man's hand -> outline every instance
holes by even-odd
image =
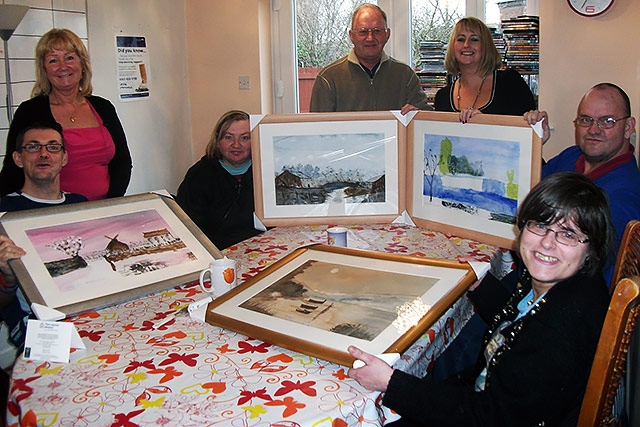
[[[543,145],[547,142],[550,137],[550,131],[549,124],[548,115],[546,111],[531,110],[527,112],[523,115],[524,119],[529,125],[533,125],[544,119],[542,123],[543,132],[542,143]]]
[[[410,104],[405,104],[401,109],[400,111],[402,115],[406,115],[409,112],[418,110],[418,108]]]
[[[8,264],[8,261],[26,255],[26,252],[21,248],[15,245],[15,244],[7,235],[0,235],[0,272],[4,274],[6,285],[11,286],[14,284],[15,280],[13,273]]]

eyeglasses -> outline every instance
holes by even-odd
[[[631,116],[627,116],[617,119],[610,117],[604,117],[597,119],[587,116],[579,116],[573,121],[575,125],[581,127],[588,128],[592,126],[595,122],[599,129],[610,129],[614,127],[617,122],[624,120]]]
[[[379,37],[386,33],[389,29],[380,28],[376,27],[374,28],[363,28],[355,29],[351,30],[354,31],[358,36],[363,38],[367,37],[369,33],[371,33],[373,37]]]
[[[533,220],[528,220],[525,225],[526,230],[536,235],[544,237],[550,232],[555,233],[555,240],[559,243],[567,246],[576,247],[580,242],[584,244],[590,242],[589,238],[580,239],[578,235],[574,232],[566,229],[557,231],[553,230],[546,224]]]
[[[62,144],[52,143],[54,144],[48,144],[28,143],[19,148],[20,149],[16,150],[20,152],[25,151],[29,153],[38,153],[44,148],[51,153],[56,153],[61,152],[64,148]]]

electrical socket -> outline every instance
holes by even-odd
[[[250,80],[249,76],[239,76],[239,89],[242,90],[249,90],[250,88]]]

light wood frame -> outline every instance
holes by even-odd
[[[323,245],[313,245],[294,251],[260,273],[209,304],[206,315],[207,322],[277,345],[326,360],[349,366],[354,360],[347,352],[347,346],[353,344],[373,354],[404,351],[422,334],[431,327],[477,278],[469,265],[456,262],[364,251]],[[353,325],[348,319],[358,319],[360,329],[366,331],[368,319],[380,319],[381,310],[389,314],[384,322],[376,323],[377,331],[366,337],[357,333],[350,334],[341,329],[345,324]],[[376,280],[356,280],[375,274]],[[368,310],[376,313],[368,318]]]
[[[389,222],[396,218],[405,208],[405,175],[403,171],[405,158],[405,128],[392,112],[359,112],[355,113],[325,113],[252,116],[252,152],[256,216],[267,226],[311,224],[343,224]],[[282,167],[288,161],[308,165],[323,172],[329,160],[339,180],[341,168],[351,168],[370,174],[372,169],[364,169],[374,163],[384,175],[384,200],[362,203],[352,203],[353,198],[345,197],[336,202],[327,200],[316,203],[298,202],[300,198],[319,198],[325,194],[325,189],[317,186],[321,178],[304,176],[298,171],[283,174]],[[287,204],[278,201],[278,195],[286,194],[296,198],[295,203]],[[372,182],[373,176],[368,175],[370,189],[379,188],[380,180]],[[364,193],[365,189],[355,184],[354,193]],[[370,161],[361,161],[367,155]],[[305,148],[299,149],[305,143]]]
[[[515,250],[517,231],[515,225],[515,217],[519,205],[532,187],[540,180],[542,152],[541,140],[522,117],[479,114],[473,117],[472,123],[460,123],[458,113],[431,112],[421,111],[414,116],[407,128],[407,184],[407,209],[413,221],[419,226]],[[449,169],[450,162],[442,159],[448,155],[452,158],[457,154],[457,161],[464,156],[469,169],[482,176],[472,177],[468,174],[443,173],[443,169]],[[429,197],[438,190],[430,193],[428,187],[434,182],[435,189],[440,184],[443,198]],[[506,174],[513,174],[510,180]],[[427,152],[432,146],[434,150]]]

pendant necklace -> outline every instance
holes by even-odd
[[[73,110],[70,116],[69,115],[69,119],[71,123],[75,123],[77,119],[76,113],[77,115],[76,109],[73,105],[72,103],[71,106]]]
[[[485,75],[482,79],[480,86],[478,90],[475,98],[471,106],[466,109],[472,110],[474,109],[482,90],[487,76]],[[461,77],[458,82],[457,95],[458,106],[460,110],[462,110],[461,106],[461,102],[460,89],[462,85],[462,82]]]
[[[68,102],[69,107],[71,110],[71,112],[66,114],[69,114],[69,120],[71,123],[75,123],[77,121],[78,117],[78,108],[80,108],[82,104],[82,101],[79,102],[77,101],[73,102]],[[62,106],[65,104],[59,103],[58,104],[58,105]]]

